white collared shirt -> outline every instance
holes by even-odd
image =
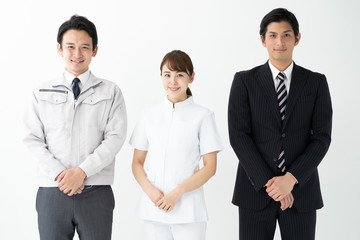
[[[145,171],[150,182],[166,194],[190,177],[199,170],[199,162],[202,155],[213,152],[218,152],[223,149],[218,131],[215,122],[214,113],[207,109],[194,103],[192,96],[185,100],[174,105],[167,99],[157,106],[145,111],[134,129],[130,142],[131,145],[138,150],[147,151],[145,166]],[[207,213],[203,191],[202,187],[184,194],[171,212],[167,213],[155,206],[148,196],[143,192],[137,209],[139,215],[142,219],[174,224],[207,221]]]
[[[284,73],[286,77],[284,81],[287,92],[288,95],[290,90],[290,85],[292,76],[292,72],[294,64],[293,62],[290,64],[288,68],[283,71],[278,70],[275,66],[272,65],[270,61],[268,61],[270,69],[271,70],[274,82],[275,89],[276,91],[277,85],[278,87],[280,81],[277,77],[279,73],[280,72]]]
[[[85,85],[88,80],[90,76],[90,71],[89,69],[85,72],[79,75],[80,76],[75,76],[69,72],[65,69],[64,74],[64,78],[65,78],[67,83],[68,83],[70,87],[72,87],[74,78],[78,78],[80,80],[79,85],[80,90],[82,90],[83,86]]]

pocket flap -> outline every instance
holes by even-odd
[[[63,103],[67,101],[67,93],[53,92],[48,91],[46,92],[39,92],[38,99],[40,100],[49,102],[54,104],[58,104]]]
[[[88,97],[83,101],[83,103],[88,104],[97,104],[99,102],[107,100],[111,100],[111,96],[109,95],[92,95]]]

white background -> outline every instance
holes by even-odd
[[[0,107],[1,160],[0,181],[1,185],[0,206],[0,239],[38,239],[35,199],[37,189],[35,175],[36,163],[22,143],[22,123],[25,110],[28,106],[32,89],[40,83],[58,76],[64,69],[63,59],[56,52],[56,38],[58,27],[73,14],[84,15],[96,24],[99,37],[99,50],[91,65],[91,69],[95,75],[116,82],[123,91],[128,111],[128,137],[116,160],[116,175],[113,187],[116,200],[113,228],[113,239],[143,239],[142,223],[133,212],[140,190],[131,173],[132,149],[127,142],[142,109],[155,104],[163,99],[165,93],[161,85],[159,66],[163,56],[172,49],[180,49],[190,54],[195,67],[196,77],[192,89],[195,101],[214,111],[225,149],[219,156],[217,174],[204,186],[210,218],[208,223],[207,240],[227,240],[238,239],[238,212],[231,202],[238,160],[230,147],[227,130],[227,108],[228,96],[234,73],[265,63],[268,53],[259,40],[259,25],[263,16],[275,7],[286,7],[296,15],[300,24],[301,40],[294,53],[295,62],[304,67],[326,74],[330,88],[334,108],[332,144],[329,151],[319,168],[325,207],[318,212],[316,239],[325,240],[337,239],[360,240],[359,216],[360,126],[359,42],[360,4],[355,0],[251,1],[236,0],[206,1],[185,0],[179,1],[150,1],[144,0],[122,1],[49,1],[1,0],[0,13],[0,60],[1,78]],[[276,239],[281,239],[277,230]]]

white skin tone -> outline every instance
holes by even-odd
[[[193,82],[195,74],[194,72],[190,77],[188,73],[184,72],[179,72],[170,70],[166,64],[162,67],[162,75],[161,73],[162,78],[163,86],[168,95],[168,97],[169,101],[170,101],[175,104],[175,103],[183,101],[187,99],[187,96],[186,91],[188,87],[189,84]]]
[[[270,23],[267,27],[267,31],[265,37],[261,36],[261,41],[264,47],[267,48],[268,53],[270,62],[280,71],[284,71],[292,62],[292,58],[294,47],[299,43],[301,36],[300,32],[296,37],[290,24],[286,21],[282,21],[280,22],[274,22]],[[296,183],[296,179],[291,173],[287,172],[285,175],[272,178],[266,183],[267,191],[268,195],[276,201],[281,201],[281,209],[284,210],[292,207],[294,200],[291,192],[293,188]]]
[[[76,77],[87,71],[91,62],[92,58],[96,56],[98,48],[97,46],[93,49],[92,39],[86,31],[82,30],[67,30],[63,36],[62,45],[58,44],[57,48],[59,55],[63,57],[66,66],[66,70],[72,74]],[[84,187],[84,183],[86,176],[85,172],[81,168],[77,167],[75,168],[67,169],[62,172],[58,175],[56,179],[58,183],[58,188],[66,194],[70,196],[77,194],[81,194]]]
[[[147,151],[141,151],[135,148],[132,165],[132,170],[135,178],[144,191],[158,208],[168,212],[172,211],[177,202],[179,201],[183,194],[194,190],[205,184],[216,172],[217,158],[217,152],[208,153],[202,156],[203,162],[203,168],[201,169],[192,176],[176,187],[166,195],[159,189],[152,185],[146,176],[144,169],[144,163],[147,155]],[[191,77],[185,72],[178,72],[172,71],[164,64],[162,71],[162,77],[164,89],[168,94],[168,98],[173,104],[183,101],[187,98],[186,91],[188,84],[194,80],[194,73]]]

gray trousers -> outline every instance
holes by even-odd
[[[76,229],[81,240],[111,240],[112,225],[113,217],[113,211],[115,204],[113,192],[110,185],[103,186],[86,186],[82,193],[70,197],[63,193],[56,187],[39,187],[36,200],[36,209],[38,213],[38,226],[41,240],[72,240]]]

